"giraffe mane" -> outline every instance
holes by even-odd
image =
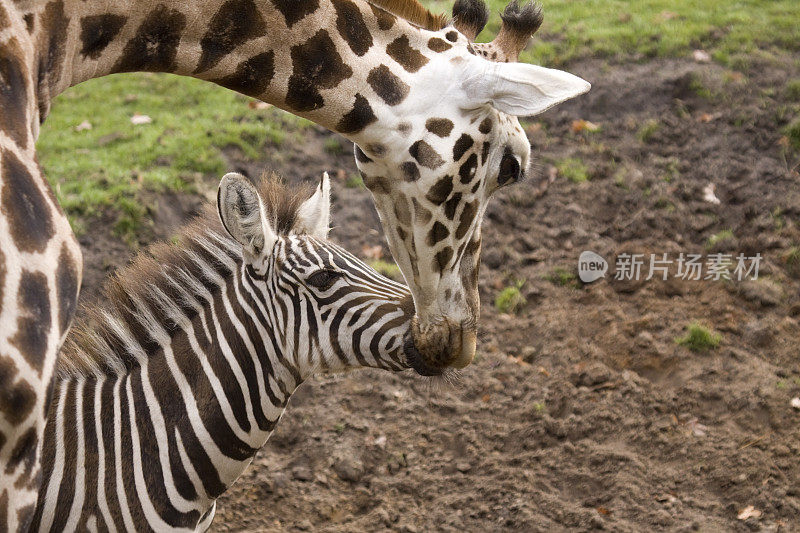
[[[442,29],[449,23],[445,14],[434,14],[426,8],[417,0],[366,0],[371,4],[377,7],[404,19],[413,24],[429,31],[437,31]]]
[[[207,206],[195,219],[184,225],[170,242],[156,242],[139,253],[128,265],[119,269],[103,283],[102,296],[91,302],[82,304],[59,355],[56,374],[63,378],[79,375],[122,375],[138,365],[136,354],[127,352],[115,325],[124,325],[132,338],[138,339],[145,356],[151,355],[155,350],[147,348],[148,342],[140,342],[153,329],[164,329],[170,336],[176,333],[185,321],[191,322],[197,313],[186,297],[181,295],[171,280],[184,273],[212,291],[213,282],[192,259],[201,256],[212,267],[214,275],[224,276],[231,271],[224,263],[241,260],[240,247],[224,229],[214,206]],[[310,195],[311,188],[306,186],[288,188],[276,175],[265,175],[256,184],[275,232],[281,235],[303,232],[297,217],[300,206]],[[215,243],[222,253],[222,258],[213,256],[203,244]],[[184,285],[188,294],[196,295],[192,288]],[[148,328],[143,324],[149,322],[152,327]]]

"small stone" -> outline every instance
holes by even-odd
[[[294,479],[302,481],[309,481],[313,479],[313,475],[310,468],[304,465],[297,465],[291,468],[291,472]]]
[[[503,263],[505,259],[505,255],[502,251],[495,248],[489,248],[483,251],[481,258],[482,263],[487,267],[492,269],[496,269],[500,267]]]
[[[654,340],[653,335],[649,332],[645,330],[640,332],[636,337],[636,342],[638,346],[645,347],[651,346]]]
[[[571,373],[569,378],[571,383],[576,386],[592,387],[607,382],[611,376],[609,369],[603,364],[599,362],[588,362],[590,363],[576,365],[575,370]]]
[[[456,469],[460,472],[465,473],[470,471],[472,467],[470,463],[464,461],[456,463]]]
[[[771,342],[773,338],[773,332],[769,326],[758,320],[754,320],[745,324],[743,334],[744,340],[753,345],[760,348],[768,346]]]
[[[783,295],[783,291],[780,286],[773,282],[768,280],[746,280],[737,285],[739,294],[745,299],[752,302],[757,303],[765,307],[779,305]]]
[[[365,469],[363,463],[356,458],[342,455],[336,458],[333,464],[333,471],[343,480],[351,482],[358,482],[363,477]]]

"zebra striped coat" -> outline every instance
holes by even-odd
[[[210,214],[183,231],[180,244],[152,248],[150,257],[141,257],[110,281],[105,303],[85,310],[64,347],[43,441],[43,478],[32,530],[45,531],[84,530],[206,530],[213,519],[216,499],[237,479],[272,432],[294,390],[312,373],[368,366],[400,371],[407,367],[403,349],[414,310],[407,288],[383,277],[344,250],[327,241],[330,185],[326,175],[312,196],[289,192],[273,178],[265,180],[257,189],[241,176],[229,174],[222,179],[218,197],[219,220]]]

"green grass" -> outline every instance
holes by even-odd
[[[581,183],[590,180],[588,167],[579,159],[575,158],[566,158],[556,163],[556,167],[559,175],[567,178],[574,183]]]
[[[704,352],[718,347],[721,340],[721,335],[710,330],[701,324],[695,322],[687,326],[687,331],[686,335],[675,339],[676,343],[689,349],[696,352]]]
[[[708,50],[714,59],[724,64],[735,65],[744,57],[755,52],[760,54],[783,50],[793,52],[800,51],[800,2],[794,0],[645,0],[634,2],[627,0],[542,0],[544,8],[544,23],[538,34],[522,55],[522,60],[556,66],[580,57],[663,57],[686,56],[695,48]],[[489,24],[479,37],[479,41],[492,40],[500,27],[499,15],[508,0],[487,0],[491,15]],[[427,0],[426,4],[435,11],[451,13],[452,0]]]
[[[399,268],[395,263],[378,259],[376,260],[369,260],[365,262],[375,270],[382,275],[400,283],[406,283]]]
[[[340,140],[337,136],[331,136],[326,139],[323,144],[323,149],[328,153],[332,155],[339,155],[344,153],[344,148]]]
[[[354,173],[349,175],[346,179],[344,184],[346,188],[364,189],[365,187],[363,179],[359,174]]]
[[[730,229],[725,229],[715,234],[711,235],[708,239],[706,243],[706,248],[710,249],[717,245],[726,241],[732,241],[736,238],[733,233]]]
[[[800,247],[796,246],[793,246],[786,252],[782,258],[786,266],[787,271],[795,278],[800,278]]]
[[[219,178],[229,169],[222,156],[222,148],[234,147],[249,158],[257,159],[266,144],[279,145],[290,135],[300,130],[307,122],[274,108],[252,109],[247,104],[252,100],[210,83],[183,77],[142,73],[118,75],[90,81],[68,90],[55,100],[52,111],[44,125],[37,145],[40,160],[61,204],[78,232],[94,217],[109,209],[116,215],[115,232],[129,240],[134,239],[148,213],[147,192],[194,191],[204,178]],[[134,112],[151,117],[153,123],[134,125],[129,121]],[[91,129],[76,132],[76,127],[86,120],[92,125]]]
[[[519,312],[527,302],[525,298],[521,293],[521,289],[524,284],[524,280],[518,280],[511,286],[504,288],[496,297],[494,303],[496,309],[500,312],[513,314]]]
[[[637,133],[637,137],[641,142],[647,143],[651,141],[655,135],[661,128],[661,123],[656,119],[649,119],[638,129]]]
[[[578,279],[575,273],[562,267],[556,267],[552,272],[544,277],[549,281],[559,286],[576,288],[580,286]]]
[[[799,78],[788,81],[786,85],[785,90],[785,94],[787,98],[791,100],[796,102],[800,102],[800,78]]]
[[[789,140],[790,143],[793,148],[800,151],[800,116],[784,128],[783,132]]]

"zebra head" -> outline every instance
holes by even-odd
[[[374,367],[398,371],[409,367],[403,346],[409,335],[414,309],[410,293],[406,287],[382,276],[348,252],[327,239],[330,215],[330,183],[326,172],[310,199],[301,193],[293,195],[279,194],[277,181],[265,180],[258,188],[238,173],[228,173],[221,179],[217,201],[220,219],[229,234],[242,248],[243,266],[242,279],[275,334],[277,350],[290,358],[303,379],[316,371],[338,371],[359,367]]]

